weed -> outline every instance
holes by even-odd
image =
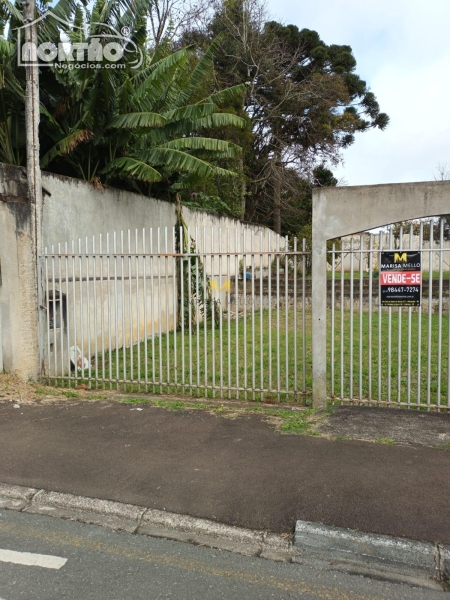
[[[395,444],[395,440],[394,440],[390,438],[378,438],[378,437],[374,440],[378,443],[380,443],[392,445]]]

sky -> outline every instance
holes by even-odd
[[[376,95],[382,111],[387,113],[392,121],[384,132],[377,130],[357,134],[355,144],[344,152],[344,164],[333,172],[349,185],[361,185],[434,180],[439,164],[445,164],[450,171],[450,0],[377,0],[371,3],[358,0],[317,0],[305,2],[300,0],[266,0],[271,18],[300,27],[316,30],[325,43],[347,44],[352,47],[357,63],[356,71]]]

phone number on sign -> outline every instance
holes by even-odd
[[[408,293],[419,292],[419,287],[413,286],[415,287],[408,287],[396,286],[394,287],[387,287],[387,291],[390,292],[394,292],[401,293],[403,292]]]

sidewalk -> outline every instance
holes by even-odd
[[[12,402],[0,403],[0,482],[22,485],[127,503],[210,519],[242,527],[292,533],[297,519],[432,542],[450,543],[450,452],[434,448],[348,440],[332,440],[322,437],[282,434],[257,414],[228,418],[201,409],[172,411],[155,407],[106,402],[63,401],[47,404],[22,404],[16,409]],[[382,438],[390,438],[385,416],[400,414],[400,418],[424,424],[431,442],[435,428],[435,438],[446,440],[450,434],[450,416],[416,413],[384,410],[381,416],[385,423]],[[337,409],[335,420],[342,422],[354,416],[364,421],[364,409]],[[360,411],[345,416],[349,410]],[[331,422],[324,429],[336,427]]]

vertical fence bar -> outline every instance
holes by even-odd
[[[331,359],[330,363],[331,377],[331,398],[334,399],[335,395],[335,268],[336,246],[334,241],[332,245],[331,258]]]
[[[448,295],[447,310],[448,319],[447,328],[447,335],[448,339],[447,344],[447,413],[449,413],[450,405],[450,274],[447,269],[447,276],[449,280],[447,290]],[[447,267],[449,267],[449,263],[447,263]],[[447,256],[448,258],[448,251]],[[448,225],[448,219],[447,222]]]
[[[96,389],[98,389],[98,376],[99,378],[98,369],[98,317],[97,312],[98,308],[97,301],[97,269],[96,265],[97,261],[96,249],[95,240],[95,236],[92,236],[92,251],[93,273],[93,308],[94,316],[93,320],[94,328],[94,353],[95,357],[94,361],[95,369],[95,381]]]
[[[247,392],[247,348],[247,307],[246,286],[246,282],[247,268],[246,261],[247,257],[246,250],[246,231],[244,228],[243,235],[243,342],[244,346],[243,350],[244,368],[244,399],[247,400],[248,399]]]
[[[48,359],[47,366],[47,375],[50,379],[51,375],[51,352],[50,329],[50,311],[49,288],[49,279],[48,256],[48,250],[45,246],[44,253],[45,275],[45,290],[46,312],[46,326],[47,348],[47,355]],[[74,304],[75,307],[75,301]]]
[[[214,311],[214,306],[212,294],[212,290],[208,289],[207,266],[207,252],[206,231],[206,227],[203,226],[203,281],[204,325],[204,370],[205,392],[205,397],[208,397],[208,386],[209,382],[208,377],[208,345],[207,347],[208,339],[208,310]]]
[[[349,396],[352,401],[353,398],[353,349],[354,351],[353,345],[354,313],[354,308],[353,304],[354,298],[354,238],[352,237],[350,241],[350,337],[350,350],[349,354],[350,358],[350,363],[349,376],[350,388]]]
[[[373,333],[373,297],[372,299],[373,291],[373,234],[370,232],[369,237],[368,266],[369,285],[368,288],[368,394],[369,406],[372,402],[372,355]]]
[[[77,325],[77,300],[76,277],[76,264],[75,247],[75,243],[73,240],[71,243],[72,257],[72,284],[73,306],[74,339],[74,353],[73,351],[75,385],[77,385],[78,377],[78,348]]]
[[[420,299],[420,305],[418,309],[418,318],[417,341],[417,409],[420,410],[421,404],[421,377],[422,355],[422,300],[423,280],[421,284]],[[419,239],[419,249],[421,253],[421,256],[423,256],[423,221],[420,222]],[[423,276],[423,262],[421,259],[421,281]]]
[[[99,238],[100,266],[100,317],[101,339],[101,371],[102,375],[101,379],[102,383],[102,389],[105,389],[106,382],[105,361],[105,319],[104,296],[104,258],[103,237],[100,233]]]
[[[111,270],[109,234],[108,232],[106,235],[106,250],[107,256],[106,269],[107,287],[106,291],[107,295],[108,323],[108,357],[109,373],[110,389],[112,389],[113,372],[112,357],[112,322],[111,299]]]
[[[397,357],[397,403],[399,407],[401,403],[401,389],[402,367],[402,315],[403,313],[401,305],[398,309],[398,334]],[[399,250],[402,251],[403,249],[403,227],[401,224],[400,229],[399,246]]]
[[[177,254],[176,243],[176,225],[172,229],[172,243],[173,263],[172,267],[173,287],[173,337],[174,359],[174,375],[175,393],[178,393],[178,365],[177,342],[177,333],[178,311],[177,303],[178,295],[177,271],[178,273],[177,264],[177,258],[175,255]]]
[[[185,393],[185,333],[184,329],[185,323],[185,317],[184,302],[185,298],[184,285],[184,240],[183,227],[179,225],[180,251],[182,255],[180,259],[180,308],[181,340],[182,382],[182,392]]]
[[[55,269],[55,250],[54,245],[51,246],[52,262],[52,303],[53,311],[52,318],[53,340],[54,377],[57,377],[57,367],[58,355],[57,346],[56,323],[57,306],[56,297],[56,292]]]
[[[254,254],[254,232],[252,229],[251,234],[251,255],[250,259],[251,263],[250,267],[251,271],[251,334],[252,356],[252,399],[255,400],[255,276],[254,269],[255,271]]]
[[[378,395],[378,406],[382,405],[381,404],[382,398],[382,381],[381,377],[382,369],[382,319],[381,292],[380,275],[378,277]],[[381,270],[381,254],[383,247],[383,243],[384,239],[383,232],[379,231],[379,236],[378,268],[379,274]]]
[[[120,233],[120,242],[121,246],[120,250],[121,254],[121,284],[122,306],[122,341],[123,363],[123,388],[125,392],[127,388],[127,363],[126,340],[126,307],[125,284],[125,261],[124,238],[124,233],[122,230]]]
[[[236,390],[237,398],[240,399],[240,392],[239,388],[240,382],[239,372],[240,368],[239,339],[239,242],[238,231],[236,228],[235,233],[235,239],[234,243],[235,247],[235,313],[235,336],[236,342],[235,346],[236,350]]]
[[[431,361],[432,339],[432,318],[433,306],[432,302],[433,274],[433,258],[434,236],[434,222],[432,219],[429,224],[429,273],[428,308],[428,321],[427,344],[427,394],[426,396],[427,410],[430,410],[431,400]]]
[[[161,272],[161,231],[159,226],[157,229],[157,270],[158,292],[158,311],[157,315],[158,325],[158,339],[159,361],[159,394],[163,393],[163,384],[164,380],[163,371],[163,354],[162,331],[162,295]]]
[[[119,293],[118,266],[117,243],[117,236],[115,231],[113,235],[114,270],[114,310],[115,332],[115,342],[116,364],[116,390],[119,390],[120,370],[119,338]]]
[[[139,283],[140,277],[140,270],[139,247],[138,229],[135,229],[135,272],[136,290],[135,294],[136,304],[136,322],[137,330],[136,334],[137,340],[137,371],[138,391],[141,392],[141,336],[140,329],[141,331],[140,316],[140,287]]]
[[[391,386],[392,364],[392,308],[390,305],[388,308],[388,407],[391,403]],[[389,249],[392,250],[393,248],[393,232],[391,227],[389,235]]]
[[[223,399],[223,314],[222,297],[223,293],[222,282],[222,229],[223,228],[219,227],[218,232],[219,255],[218,259],[219,277],[219,301],[218,305],[219,309],[219,366],[220,390],[220,398]]]
[[[345,259],[344,246],[345,242],[341,242],[341,271],[340,294],[341,305],[340,308],[340,397],[342,401],[344,397],[344,344],[345,334],[344,330],[345,322],[344,318],[345,300],[344,291],[345,293],[345,272],[344,263]]]
[[[268,341],[269,345],[268,354],[268,388],[271,392],[273,388],[272,374],[273,370],[272,357],[272,261],[273,257],[272,250],[272,242],[271,233],[269,230],[268,236],[268,240],[269,248],[271,253],[268,258]]]
[[[215,314],[216,304],[213,292],[212,295],[211,328],[211,341],[212,349],[211,353],[212,361],[212,397],[215,398],[216,394],[216,365],[215,342]],[[214,227],[211,227],[211,246],[210,244],[211,252],[211,277],[213,281],[215,277],[214,247]]]
[[[144,227],[142,230],[142,242],[143,264],[143,308],[144,330],[144,370],[145,388],[145,392],[148,393],[148,325],[147,302],[147,259],[146,236],[146,231]],[[176,326],[175,328],[175,335],[176,333]],[[176,311],[174,313],[176,317]]]
[[[195,311],[196,333],[196,350],[197,394],[198,397],[200,394],[200,312],[200,303],[199,292],[200,288],[199,281],[200,274],[199,265],[200,256],[199,251],[199,237],[198,228],[196,225],[195,230],[195,250],[196,254],[195,259]]]
[[[259,324],[260,328],[259,344],[260,348],[260,381],[259,383],[261,391],[260,395],[261,401],[264,401],[264,326],[264,305],[263,282],[263,269],[264,265],[263,244],[263,236],[260,230],[259,241],[260,254],[259,258],[260,276],[260,297],[259,301],[260,305],[260,320]],[[295,369],[297,368],[296,361],[295,362]],[[294,340],[296,333],[295,329]]]
[[[297,401],[298,399],[298,376],[297,353],[297,313],[298,309],[297,304],[297,289],[298,265],[297,260],[298,242],[297,237],[294,237],[294,257],[293,261],[294,265],[293,288],[294,307],[293,318],[294,333],[293,340],[294,364],[294,400]]]
[[[285,286],[285,386],[286,396],[288,399],[289,389],[289,319],[289,272],[289,254],[286,253],[289,252],[289,247],[288,236],[286,236],[285,241],[285,259],[284,264]]]
[[[86,254],[86,302],[87,308],[86,312],[87,320],[87,334],[88,356],[88,375],[89,389],[91,386],[91,375],[92,377],[91,368],[91,316],[90,293],[90,265],[89,254],[88,239],[86,236],[85,240]]]
[[[408,313],[407,336],[407,407],[410,408],[411,402],[411,338],[412,316],[412,307],[408,307]],[[409,247],[411,251],[413,248],[413,226],[414,225],[410,224],[409,241]]]
[[[228,369],[228,398],[231,399],[231,387],[232,383],[231,368],[231,258],[230,231],[227,227],[227,290],[228,288],[227,297],[228,304],[227,305],[227,345],[228,361],[227,365]],[[237,288],[237,272],[236,270],[235,279],[235,297],[238,291]]]
[[[359,276],[360,280],[359,285],[359,376],[358,374],[359,382],[359,399],[362,400],[363,380],[363,371],[362,367],[363,359],[363,287],[364,281],[363,282],[364,273],[363,266],[364,255],[363,257],[364,243],[364,237],[362,234],[360,237],[360,247],[359,251],[360,263]]]
[[[65,321],[65,312],[64,310],[65,306],[63,302],[62,270],[62,266],[61,261],[62,261],[61,252],[61,246],[62,245],[58,244],[58,272],[59,284],[58,282],[59,290],[60,319],[60,348],[61,380],[61,384],[64,385],[64,341],[63,336]]]
[[[164,259],[165,289],[165,313],[166,317],[165,321],[166,325],[166,351],[167,371],[166,369],[167,377],[167,385],[166,392],[169,393],[171,380],[170,371],[170,328],[169,323],[170,301],[169,269],[168,244],[168,229],[166,225],[164,228],[164,249],[165,255]]]
[[[71,372],[70,349],[70,325],[71,327],[70,318],[70,309],[69,311],[70,302],[69,272],[69,270],[68,244],[66,240],[64,247],[65,259],[65,267],[66,287],[65,285],[66,293],[66,315],[67,323],[66,321],[67,331],[67,363],[68,383],[68,387],[71,388]]]
[[[440,245],[439,252],[439,282],[438,295],[438,332],[437,379],[437,410],[440,411],[441,407],[441,379],[442,357],[442,319],[443,297],[443,228],[444,222],[441,217],[439,224],[439,241]]]
[[[79,238],[78,248],[79,260],[79,276],[80,298],[80,324],[81,346],[81,377],[84,381],[85,376],[84,359],[84,328],[85,324],[84,320],[83,299],[83,287],[82,283],[83,279],[82,258],[82,245],[81,238]]]
[[[307,239],[303,238],[302,243],[302,249],[303,253],[302,258],[302,384],[304,397],[306,398],[306,336],[306,268],[306,240]]]
[[[154,277],[154,267],[155,261],[154,261],[153,238],[153,228],[150,228],[149,235],[150,257],[150,281],[151,303],[151,339],[152,361],[152,390],[155,394],[156,386],[156,367],[155,344],[155,300]]]
[[[277,358],[276,356],[277,374],[277,398],[280,402],[280,394],[281,380],[280,369],[281,365],[280,348],[280,253],[280,237],[281,236],[277,235],[277,240],[276,244],[277,248],[276,263],[276,350]]]
[[[189,370],[189,391],[191,395],[193,391],[193,360],[192,353],[193,355],[192,340],[192,303],[191,299],[192,293],[192,268],[191,245],[191,236],[189,226],[186,231],[188,256],[187,263],[187,288],[186,293],[188,308],[187,306],[188,316],[188,348]]]

